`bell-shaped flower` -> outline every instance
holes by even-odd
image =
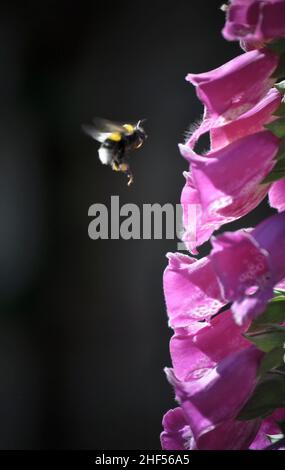
[[[184,172],[184,176],[186,181],[181,194],[181,203],[183,218],[183,223],[184,231],[182,239],[189,251],[193,254],[199,253],[196,249],[197,246],[202,244],[208,240],[215,229],[219,228],[220,224],[213,221],[210,224],[204,223],[204,215],[202,209],[200,195],[194,184],[192,176],[190,172]]]
[[[256,449],[266,448],[270,443],[267,433],[276,435],[282,433],[276,422],[283,420],[285,416],[284,410],[277,410],[270,416],[261,421],[259,418],[243,421],[237,419],[240,411],[251,396],[256,384],[260,362],[264,355],[243,336],[248,326],[239,327],[234,322],[230,311],[223,311],[207,322],[193,322],[186,328],[179,329],[171,339],[170,350],[173,365],[173,369],[166,370],[169,381],[174,387],[180,407],[166,413],[163,422],[164,430],[161,435],[162,448],[168,450],[239,450],[251,448]]]
[[[232,119],[227,119],[223,117],[215,118],[209,118],[207,109],[205,108],[204,117],[201,123],[193,132],[186,141],[185,145],[193,149],[201,136],[209,131],[211,146],[211,150],[215,150],[223,147],[234,141],[251,134],[264,130],[264,125],[269,123],[276,118],[273,115],[278,108],[282,99],[282,95],[277,89],[273,87],[253,106],[241,113],[241,114],[232,116]]]
[[[163,450],[196,450],[196,444],[192,433],[189,425],[185,419],[183,411],[180,407],[178,407],[170,410],[164,415],[162,423],[164,431],[161,433],[160,437],[161,445]]]
[[[274,53],[266,49],[255,50],[244,53],[231,60],[225,64],[211,71],[199,74],[188,74],[186,78],[191,83],[196,86],[197,95],[207,109],[207,117],[213,117],[222,116],[228,119],[232,119],[243,113],[254,105],[264,96],[274,83],[272,75],[278,64],[278,56]]]
[[[205,258],[199,260],[180,253],[168,253],[169,263],[164,273],[163,281],[166,304],[169,320],[169,325],[174,328],[183,328],[188,326],[191,322],[196,321],[206,320],[212,317],[225,303],[221,295],[219,285],[216,276],[209,259]]]
[[[173,385],[176,394],[176,398],[182,409],[185,417],[190,427],[198,448],[203,447],[202,438],[207,438],[206,434],[217,429],[221,426],[228,427],[234,426],[237,415],[251,395],[255,387],[257,379],[257,373],[263,353],[253,346],[249,346],[235,352],[227,356],[223,359],[213,368],[199,378],[192,380],[179,380],[172,369],[167,369],[166,372],[169,382]],[[253,440],[259,428],[260,423],[259,420],[252,420],[248,422],[237,422],[236,425],[240,427],[241,435],[245,424],[250,427],[250,439],[246,439],[246,441],[241,448],[246,448]],[[238,438],[239,432],[235,428],[232,437],[228,436],[228,448],[235,448],[234,440]],[[225,448],[223,443],[221,447],[209,447],[212,448]]]
[[[248,449],[255,450],[262,450],[267,449],[271,442],[269,436],[277,437],[281,434],[281,430],[277,422],[280,418],[280,412],[277,417],[276,412],[262,421],[261,425],[256,420],[244,422],[233,420],[224,423],[208,433],[204,433],[196,443],[190,426],[181,407],[176,408],[168,411],[163,418],[163,431],[160,437],[162,450],[244,450]],[[281,440],[275,444],[277,450],[285,450],[284,440]]]
[[[232,41],[239,40],[253,45],[257,47],[266,42],[280,38],[285,36],[285,0],[231,0],[226,11],[226,23],[222,32],[225,39]]]
[[[234,321],[230,310],[219,314],[210,320],[205,322],[192,322],[189,327],[182,330],[178,330],[171,339],[170,344],[170,351],[174,373],[179,380],[185,381],[196,380],[209,373],[221,361],[229,355],[235,352],[250,346],[251,344],[243,335],[248,325],[244,325],[241,329]]]
[[[213,249],[210,256],[222,290],[223,296],[229,301],[233,301],[232,309],[236,322],[241,325],[263,312],[268,302],[273,296],[273,288],[285,278],[285,211],[267,219],[250,232],[243,231],[229,232],[212,239]]]
[[[265,125],[272,121],[274,118],[273,114],[280,105],[282,97],[281,93],[275,88],[271,88],[268,92],[257,104],[247,111],[231,121],[219,122],[215,125],[213,125],[210,131],[211,141],[211,150],[213,150],[224,147],[229,144],[241,138],[258,132],[263,130]]]
[[[187,195],[190,195],[188,213],[194,214],[190,207],[196,204],[200,210],[200,216],[194,221],[189,217],[184,216],[184,223],[188,221],[188,226],[184,226],[187,234],[195,227],[196,235],[192,233],[189,240],[184,236],[184,240],[191,251],[204,242],[207,236],[222,225],[244,216],[256,207],[267,194],[270,184],[260,184],[273,168],[276,162],[275,158],[279,148],[279,139],[269,131],[261,131],[233,142],[225,147],[214,151],[210,151],[206,156],[198,155],[186,145],[180,147],[181,152],[191,165],[191,178],[187,180],[182,194],[183,198],[182,206],[184,213],[187,208]]]
[[[203,434],[196,442],[189,424],[183,412],[182,408],[178,407],[167,412],[164,417],[162,423],[164,429],[160,436],[161,444],[163,450],[238,450],[247,449],[254,438],[258,428],[257,422],[240,422],[231,420],[222,424],[213,430]]]

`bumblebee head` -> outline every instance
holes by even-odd
[[[138,121],[136,125],[136,130],[141,130],[144,134],[145,132],[142,125],[143,125],[143,124],[146,120],[147,119],[142,119]]]
[[[148,137],[145,131],[142,126],[143,122],[144,122],[147,120],[145,119],[141,120],[139,120],[135,128],[136,134],[139,140],[139,144],[138,147],[140,147],[144,142],[147,138]]]

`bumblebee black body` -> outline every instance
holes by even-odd
[[[98,153],[101,164],[110,165],[114,171],[123,172],[128,176],[128,186],[133,182],[133,176],[128,161],[129,153],[142,146],[147,137],[145,132],[141,125],[141,120],[134,126],[130,124],[119,125],[105,120],[96,120],[95,124],[97,123],[96,127],[85,126],[84,129],[93,138],[101,143]]]

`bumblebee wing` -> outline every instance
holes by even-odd
[[[103,143],[108,137],[111,133],[106,131],[104,132],[95,128],[94,126],[87,125],[83,125],[82,128],[84,132],[95,140],[101,143]]]
[[[93,121],[94,126],[98,131],[111,133],[116,132],[120,132],[120,133],[124,132],[124,128],[122,124],[107,120],[107,119],[98,118],[94,118]]]

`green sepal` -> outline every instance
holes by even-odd
[[[281,295],[274,298],[268,305],[265,311],[254,320],[251,325],[247,332],[247,336],[253,333],[264,332],[267,328],[271,329],[273,324],[282,324],[285,320],[285,295]]]
[[[273,116],[284,116],[285,114],[285,106],[284,97],[277,109],[273,112]]]
[[[279,92],[284,94],[285,92],[285,80],[284,80],[280,82],[275,84],[274,87],[275,85],[275,87]]]
[[[263,126],[270,131],[276,136],[279,138],[281,138],[285,137],[285,117],[281,117],[277,119]]]
[[[261,377],[265,374],[271,370],[280,366],[284,363],[284,349],[283,345],[278,347],[277,347],[268,352],[263,358],[258,371],[258,376]]]
[[[285,176],[285,159],[283,158],[279,159],[272,170],[262,182],[262,184],[265,184],[274,182],[284,178]]]
[[[282,39],[277,40],[272,42],[268,44],[267,43],[267,48],[271,50],[273,52],[280,55],[284,53],[285,51],[285,39],[282,38]]]
[[[278,65],[275,70],[272,74],[272,78],[276,79],[281,79],[285,77],[285,56],[283,53],[281,56],[280,54],[280,59]]]
[[[276,160],[278,161],[284,159],[285,159],[285,140],[281,140],[281,143],[280,143],[278,151],[275,157]]]
[[[280,104],[279,106],[273,113],[274,116],[284,116],[285,114],[285,104],[284,99],[283,99]]]
[[[274,297],[273,301],[280,301],[285,300],[285,291],[279,288],[275,288],[277,289],[274,289]]]
[[[264,352],[267,353],[271,351],[276,348],[283,346],[285,343],[285,328],[275,324],[270,324],[264,332],[260,332],[249,334],[244,334],[245,338],[255,345],[259,349]]]
[[[275,165],[271,171],[265,178],[262,182],[261,184],[268,184],[283,178],[285,177],[285,139],[282,139],[280,143],[279,148],[275,157],[276,162]],[[272,131],[270,128],[274,123],[275,122],[279,121],[279,119],[277,119],[277,120],[265,126],[268,129]],[[280,119],[284,121],[284,126],[285,124],[285,117]]]
[[[249,420],[257,418],[261,418],[262,419],[271,414],[278,408],[284,407],[285,387],[285,375],[276,371],[266,374],[259,382],[250,398],[240,412],[237,418],[239,420]]]

